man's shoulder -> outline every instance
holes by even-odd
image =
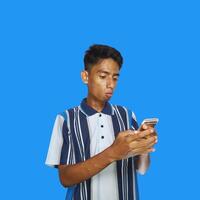
[[[79,106],[73,106],[75,107],[68,108],[58,113],[57,115],[60,116],[66,120],[67,120],[69,113],[71,113],[79,109]]]
[[[111,104],[112,107],[115,111],[115,109],[119,109],[121,111],[125,111],[130,112],[128,111],[132,112],[130,111],[132,110],[127,107],[122,105],[115,104]]]
[[[115,106],[115,104],[111,104],[115,112],[118,112],[123,113],[129,116],[130,117],[132,117],[135,121],[136,119],[136,118],[135,114],[133,110],[126,106],[116,104]]]
[[[111,105],[113,110],[115,111],[113,112],[117,115],[119,115],[119,114],[123,117],[121,118],[125,117],[126,118],[131,115],[132,111],[128,108],[127,107],[122,105],[117,105],[119,104],[115,105],[113,105],[115,104]]]

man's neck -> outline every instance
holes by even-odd
[[[86,101],[87,105],[88,105],[98,112],[101,112],[103,109],[105,105],[105,102],[99,101],[93,98],[88,96]]]

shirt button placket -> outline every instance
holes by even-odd
[[[101,135],[101,139],[104,139],[104,135]],[[101,128],[103,128],[104,127],[102,123]],[[101,117],[101,114],[98,116]]]
[[[101,138],[102,139],[104,139],[104,135],[102,133]],[[102,128],[105,126],[102,124],[101,127]],[[99,114],[99,118],[100,117],[103,115]]]

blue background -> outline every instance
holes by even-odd
[[[199,12],[200,8],[198,1],[181,1],[173,0],[158,1],[154,0],[150,1],[61,1],[7,1],[0,2],[0,93],[1,127],[0,154],[1,166],[0,175],[1,199],[64,199],[66,190],[59,183],[57,171],[44,165],[54,121],[57,113],[76,105],[86,96],[86,88],[80,78],[80,72],[83,68],[83,59],[84,51],[92,44],[97,43],[110,45],[118,49],[123,55],[125,60],[117,88],[111,102],[124,105],[135,111],[139,123],[147,117],[159,117],[160,121],[157,127],[160,142],[156,145],[156,152],[152,154],[152,165],[145,176],[139,176],[141,200],[200,199],[199,190],[199,104],[200,100],[199,95],[200,40],[199,36],[200,16]]]

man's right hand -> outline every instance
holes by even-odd
[[[58,165],[59,170],[59,174],[61,182],[64,187],[68,187],[86,180],[90,178],[98,173],[114,161],[123,159],[129,157],[147,153],[152,151],[152,147],[156,142],[156,137],[150,132],[154,132],[154,129],[148,129],[137,131],[128,131],[120,132],[112,145],[100,153],[82,162],[71,165]]]
[[[142,154],[146,154],[154,151],[153,146],[157,141],[157,136],[155,136],[155,129],[150,127],[148,129],[144,130],[135,131],[129,130],[122,132],[120,132],[114,142],[110,147],[111,154],[114,160],[119,160],[127,158],[133,156],[141,155]]]

